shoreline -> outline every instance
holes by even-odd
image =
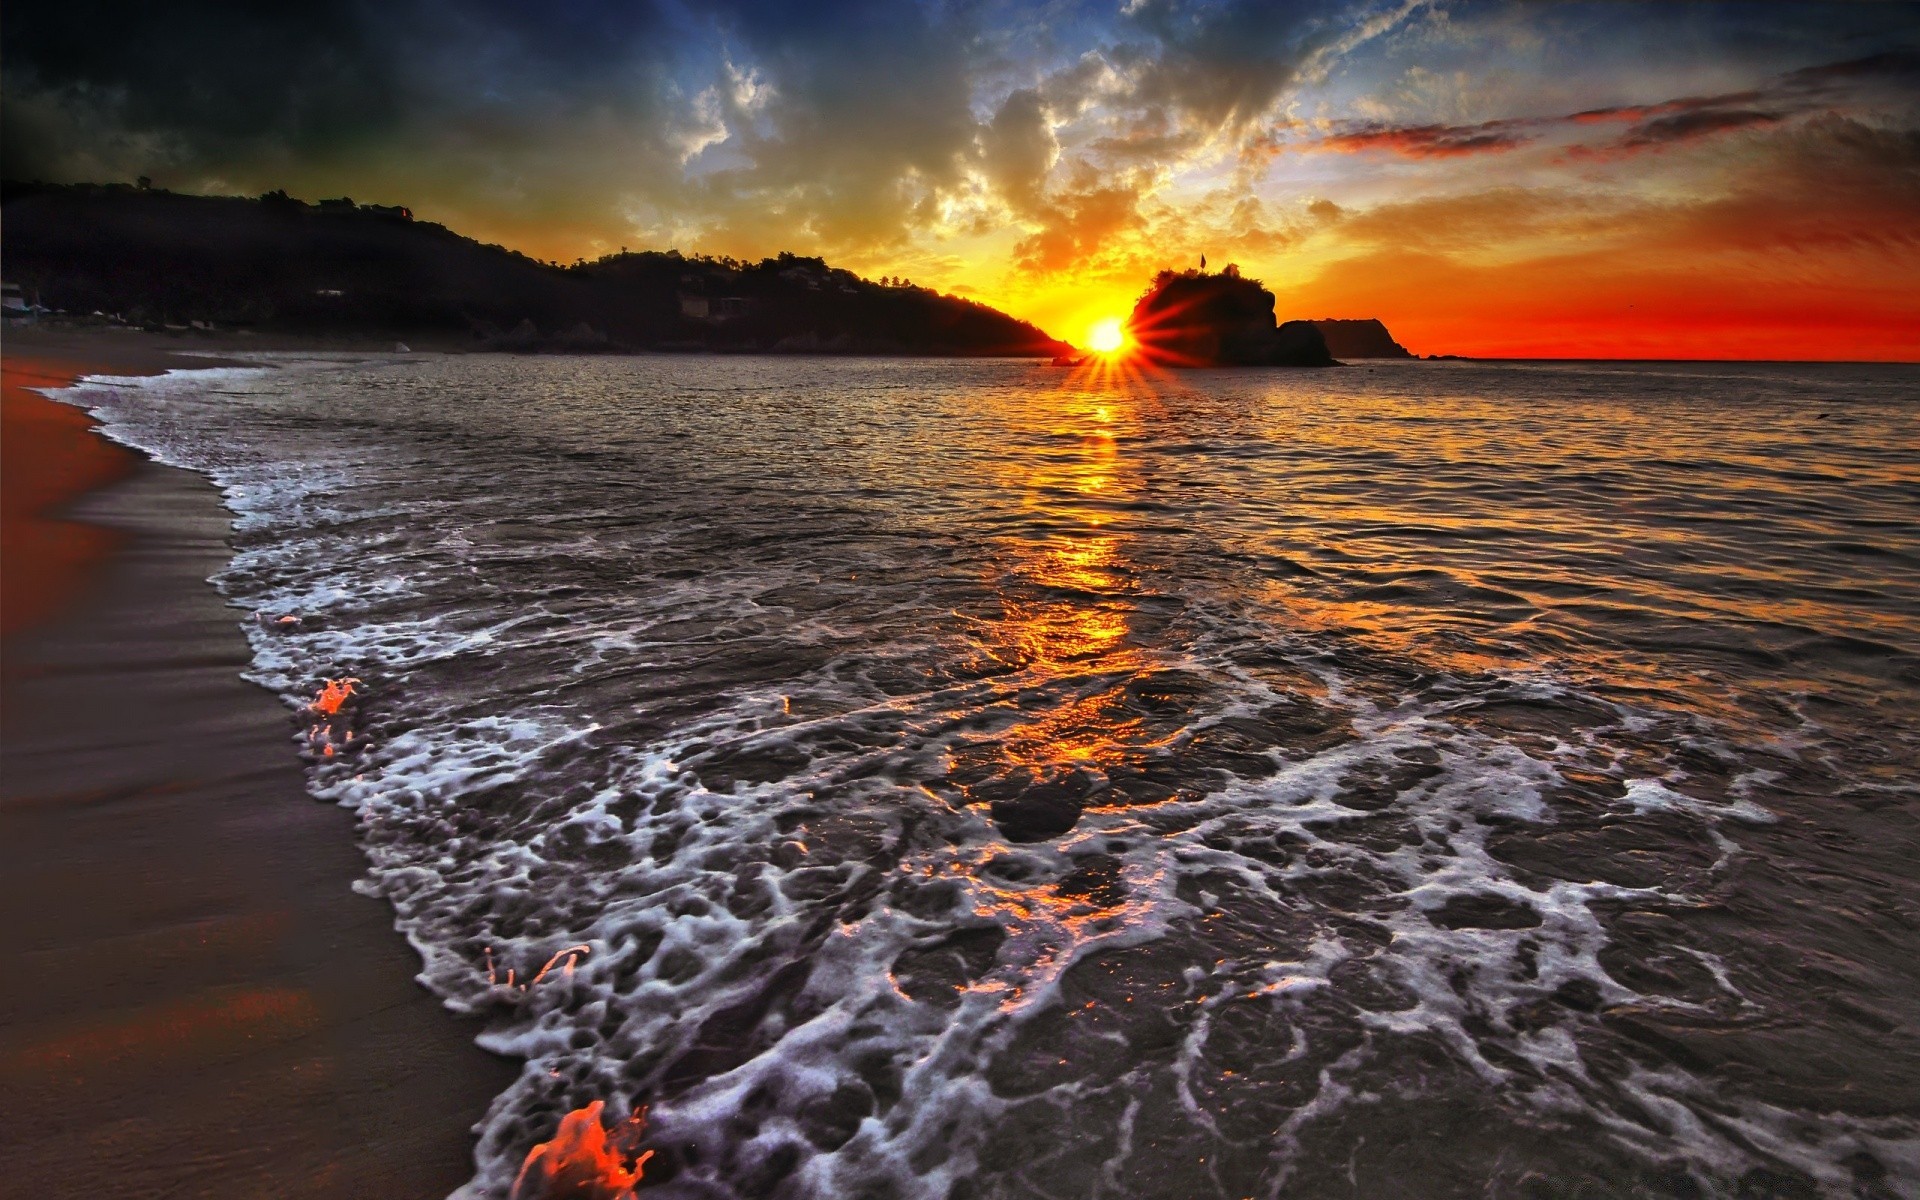
[[[0,1003],[0,1086],[11,1101],[0,1143],[10,1187],[37,1196],[444,1197],[474,1174],[472,1127],[519,1070],[475,1045],[478,1024],[454,1015],[413,978],[421,967],[385,903],[350,890],[366,870],[348,811],[313,800],[294,744],[295,719],[271,693],[239,677],[252,658],[236,612],[206,580],[228,562],[230,515],[210,481],[108,442],[83,411],[27,391],[86,374],[144,374],[219,363],[171,357],[169,347],[88,337],[22,336],[10,331],[5,345],[6,634],[0,659],[0,894],[13,914],[16,985]]]

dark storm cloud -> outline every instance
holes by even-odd
[[[498,0],[476,3],[430,0],[382,4],[345,0],[274,4],[203,0],[163,5],[119,0],[84,0],[69,4],[14,6],[8,10],[4,41],[7,109],[7,175],[61,174],[62,157],[99,161],[84,141],[130,144],[189,169],[218,170],[263,160],[298,160],[381,143],[425,122],[480,109],[519,106],[522,117],[563,118],[653,45],[661,24],[649,4],[580,0],[537,6]]]
[[[9,100],[38,94],[68,97],[112,110],[132,129],[170,131],[213,143],[267,137],[300,147],[379,130],[395,121],[399,108],[394,66],[362,20],[361,6],[348,0],[268,6],[208,0],[163,4],[80,0],[75,3],[10,5],[0,46]],[[22,146],[9,135],[6,148],[10,175]]]

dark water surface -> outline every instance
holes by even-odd
[[[528,1148],[584,1103],[652,1104],[650,1181],[681,1197],[1916,1196],[1920,1181],[1920,372],[1888,366],[1397,364],[1322,372],[1202,372],[1119,383],[1008,362],[306,357],[88,391],[118,437],[215,476],[237,514],[237,560],[217,582],[253,620],[257,678],[301,704],[330,676],[363,681],[312,753],[314,791],[359,812],[373,891],[390,899],[448,1003],[492,1018],[485,1044],[529,1061],[488,1118],[471,1197],[502,1197]],[[519,986],[570,945],[576,966]]]

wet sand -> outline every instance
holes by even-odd
[[[472,1172],[470,1128],[517,1069],[475,1047],[473,1033],[413,981],[419,959],[392,928],[390,909],[349,889],[365,868],[347,813],[307,798],[290,715],[270,694],[238,677],[250,656],[235,613],[205,580],[227,560],[228,514],[204,477],[152,463],[97,436],[82,412],[21,390],[82,371],[134,374],[186,364],[146,338],[7,334],[5,352],[5,638],[0,667],[0,909],[9,915],[10,982],[0,1013],[0,1193],[39,1197],[442,1197]]]

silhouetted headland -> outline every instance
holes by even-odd
[[[755,263],[669,252],[625,252],[564,267],[459,235],[397,206],[358,204],[346,197],[309,204],[276,191],[258,198],[193,196],[121,185],[6,184],[3,189],[6,278],[47,308],[150,328],[212,327],[269,333],[465,344],[488,349],[573,352],[644,350],[1051,357],[1071,349],[1036,327],[987,306],[899,280],[869,281],[817,258],[784,254]]]
[[[1233,264],[1216,273],[1161,271],[1134,307],[1126,326],[1129,335],[1151,359],[1168,366],[1338,366],[1320,330],[1311,321],[1293,320],[1276,325],[1274,296],[1256,280],[1242,276]]]
[[[1317,319],[1311,322],[1321,332],[1327,343],[1329,353],[1340,359],[1367,358],[1392,358],[1409,359],[1416,357],[1394,339],[1383,322],[1376,318],[1360,319]]]

